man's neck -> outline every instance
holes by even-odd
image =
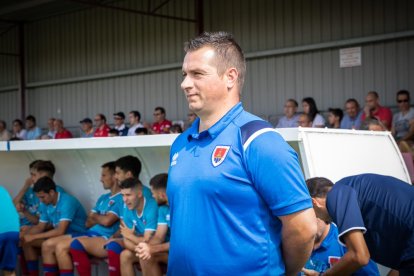
[[[115,182],[112,186],[111,191],[111,195],[114,195],[120,192],[120,188],[118,184],[116,183]]]
[[[139,202],[136,209],[137,213],[137,215],[138,213],[140,217],[141,216],[143,211],[144,206],[145,198],[143,195]]]
[[[327,236],[330,230],[330,224],[327,224],[322,234],[319,238],[317,236],[314,244],[314,250],[320,247],[322,243]]]
[[[200,119],[199,130],[200,133],[210,128],[211,127],[226,115],[233,107],[239,103],[239,101],[235,102],[229,102],[228,104],[224,103],[222,108],[219,110],[215,111],[210,114],[202,114],[198,115]]]

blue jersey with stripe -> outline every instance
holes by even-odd
[[[338,226],[339,232],[339,238],[342,242],[342,236],[352,230],[359,229],[364,232],[364,238],[370,253],[372,259],[376,262],[391,268],[398,269],[403,261],[414,260],[414,190],[413,186],[394,177],[375,174],[359,174],[361,175],[350,176],[339,180],[327,194],[326,205],[329,213],[334,223]]]
[[[338,262],[346,252],[346,248],[338,242],[338,230],[335,224],[331,223],[329,231],[327,235],[318,248],[313,251],[308,262],[325,268],[321,270],[316,270],[319,272],[323,272],[330,268]],[[373,276],[380,275],[377,265],[371,259],[368,264],[352,274],[352,275],[365,276]],[[315,270],[314,267],[307,267],[307,268]]]
[[[132,229],[135,225],[135,234],[138,236],[142,236],[145,231],[155,231],[157,226],[158,210],[158,205],[154,199],[150,200],[143,196],[144,204],[142,213],[138,214],[136,209],[129,210],[124,203],[123,210],[121,219],[123,220],[127,227]]]
[[[40,216],[41,207],[45,205],[44,204],[40,202],[40,201],[33,190],[33,187],[29,187],[27,191],[25,193],[22,199],[22,203],[23,203],[26,210],[28,210],[31,215]],[[22,216],[20,219],[20,224],[23,225],[32,225],[32,224],[26,217]],[[60,192],[65,190],[63,188],[58,185],[56,185],[56,191]]]
[[[56,205],[50,204],[45,205],[41,208],[40,217],[40,222],[46,223],[50,223],[55,229],[61,221],[70,221],[69,226],[65,234],[75,234],[84,233],[86,230],[85,225],[86,217],[86,213],[83,207],[77,199],[71,195],[70,195],[65,192],[58,192],[58,197]]]
[[[95,206],[91,211],[100,215],[107,215],[109,212],[120,218],[122,214],[123,205],[122,194],[118,193],[112,196],[111,193],[106,193],[108,194],[101,195],[98,200]],[[118,220],[110,226],[105,226],[97,224],[88,229],[97,233],[102,236],[104,236],[108,238],[112,236],[119,228],[120,221]]]
[[[171,232],[168,271],[168,275],[283,275],[285,270],[282,254],[281,233],[282,223],[277,217],[290,214],[313,207],[296,154],[271,125],[257,117],[243,110],[240,102],[215,124],[206,131],[198,133],[199,119],[194,122],[190,128],[176,139],[171,148],[169,173],[167,191],[171,212]],[[215,256],[206,257],[206,251]]]
[[[1,233],[12,232],[19,232],[20,225],[19,224],[19,217],[16,209],[14,205],[11,197],[7,190],[2,186],[0,186],[0,200],[1,204],[0,227],[0,235]]]
[[[170,209],[168,205],[162,205],[158,207],[158,220],[157,224],[160,225],[167,225],[168,227],[167,236],[166,234],[165,242],[169,242],[170,238]]]

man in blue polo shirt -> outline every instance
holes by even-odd
[[[55,252],[56,246],[60,241],[81,235],[85,232],[85,224],[86,214],[84,209],[78,200],[72,196],[62,191],[57,191],[55,182],[49,177],[45,176],[40,178],[34,185],[33,189],[39,199],[44,205],[40,213],[39,223],[31,228],[23,237],[23,249],[27,263],[29,272],[33,275],[38,271],[38,252],[37,248],[41,248],[42,254],[43,264],[45,275],[55,274],[57,271]]]
[[[245,71],[245,61],[242,51],[230,34],[223,32],[205,33],[187,43],[185,56],[182,68],[183,75],[182,88],[189,104],[189,108],[199,116],[189,129],[178,137],[171,148],[169,176],[167,191],[171,213],[171,232],[168,271],[168,275],[296,275],[304,265],[311,252],[316,231],[316,221],[310,197],[305,184],[296,153],[283,139],[270,124],[243,110],[240,99]]]
[[[11,198],[8,192],[0,185],[0,200],[1,204],[0,227],[0,275],[3,270],[4,276],[14,275],[14,271],[16,266],[18,250],[19,234],[19,217]]]
[[[149,241],[157,226],[157,221],[158,207],[156,202],[153,198],[149,199],[143,195],[143,185],[137,178],[128,178],[120,183],[121,192],[123,197],[124,205],[123,212],[121,218],[120,232],[122,236],[122,240],[116,240],[109,242],[106,246],[108,253],[108,261],[110,276],[119,275],[122,271],[122,275],[134,275],[134,270],[133,263],[140,262],[134,251],[136,246],[143,241]]]
[[[316,214],[320,218],[325,221],[332,221],[338,226],[339,234],[339,242],[346,246],[348,251],[338,263],[323,274],[328,275],[349,274],[368,263],[370,257],[376,262],[399,271],[401,275],[414,275],[414,188],[410,185],[393,177],[374,174],[362,174],[343,178],[334,185],[331,181],[325,178],[311,178],[307,182]]]
[[[346,248],[339,244],[338,239],[338,230],[335,224],[331,223],[327,223],[321,219],[317,219],[318,229],[315,241],[314,249],[310,258],[303,269],[304,275],[310,276],[325,272],[326,270],[330,268],[338,262],[346,252]],[[371,259],[368,264],[351,275],[356,276],[378,276],[380,275],[376,264]]]

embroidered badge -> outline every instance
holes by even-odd
[[[219,166],[225,159],[229,151],[230,147],[231,146],[216,146],[212,154],[212,165],[215,167]]]
[[[114,200],[110,200],[108,203],[108,206],[110,207],[116,202]]]
[[[175,165],[176,165],[178,157],[178,153],[175,153],[172,158],[171,164],[170,165],[171,167]]]
[[[328,259],[330,267],[331,267],[337,263],[338,261],[339,263],[340,257],[334,256],[329,256]]]

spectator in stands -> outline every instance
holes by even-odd
[[[297,113],[298,104],[296,100],[292,99],[288,99],[285,103],[284,108],[284,116],[280,118],[276,127],[277,128],[285,128],[298,127],[298,120],[299,116]]]
[[[127,127],[126,126],[124,122],[125,120],[125,116],[124,112],[118,112],[113,114],[114,116],[114,128],[120,133],[116,136],[127,136],[129,128]]]
[[[152,128],[152,133],[155,134],[163,134],[170,133],[170,129],[172,125],[172,122],[166,119],[166,113],[164,108],[162,107],[156,107],[153,114],[154,118],[154,122]]]
[[[366,97],[366,103],[364,109],[364,111],[361,118],[363,122],[368,119],[373,118],[373,117],[379,120],[384,124],[387,129],[387,130],[391,130],[392,120],[392,113],[390,109],[386,107],[381,106],[379,102],[379,98],[378,93],[374,91],[369,91]]]
[[[73,237],[79,236],[85,232],[85,226],[86,214],[84,209],[76,198],[62,191],[58,192],[54,181],[50,178],[46,176],[37,180],[34,185],[33,189],[39,199],[46,206],[41,210],[39,223],[31,228],[26,235],[22,237],[23,245],[23,249],[28,265],[29,275],[38,274],[38,248],[41,248],[43,264],[43,270],[46,274],[51,273],[55,275],[57,272],[57,262],[55,252],[57,243],[65,240],[69,240]]]
[[[73,276],[73,263],[75,265],[79,275],[91,275],[91,264],[88,256],[102,258],[107,257],[107,252],[104,247],[108,239],[112,238],[115,233],[119,230],[119,218],[121,217],[123,208],[122,194],[120,192],[120,188],[117,184],[115,177],[115,162],[109,162],[101,165],[101,175],[100,180],[104,189],[111,191],[100,196],[95,205],[88,215],[85,225],[88,229],[85,235],[69,240],[59,242],[56,248],[56,254],[60,271],[60,275],[66,275],[62,272],[69,272]]]
[[[173,125],[172,125],[170,129],[170,133],[176,134],[181,133],[183,132],[182,128],[180,124],[175,124]]]
[[[310,115],[305,113],[300,113],[298,117],[298,126],[303,127],[312,127],[312,121]]]
[[[141,115],[139,111],[133,110],[135,111],[130,111],[129,115],[128,115],[130,126],[128,132],[128,136],[135,136],[135,130],[138,128],[142,128],[144,127],[142,123],[140,122],[141,118]]]
[[[110,129],[108,133],[108,137],[116,137],[120,136],[120,133],[117,129],[113,128],[111,129]]]
[[[65,128],[64,129],[64,125],[63,120],[59,119],[56,119],[54,122],[54,127],[56,132],[55,135],[55,139],[62,139],[73,138],[73,136],[71,132]]]
[[[104,115],[100,113],[96,115],[94,119],[96,127],[95,129],[94,136],[95,137],[108,137],[110,128],[107,123],[105,115]]]
[[[0,274],[7,276],[11,276],[15,275],[14,271],[17,263],[18,248],[19,238],[19,216],[16,211],[13,204],[10,196],[6,189],[2,186],[0,186],[0,200],[1,204],[0,227]]]
[[[12,137],[10,137],[15,139],[13,140],[25,140],[26,138],[26,131],[23,127],[23,123],[20,119],[16,119],[13,121],[12,128]]]
[[[343,117],[343,111],[339,108],[329,108],[328,112],[328,120],[329,128],[340,128],[340,124]]]
[[[36,126],[36,118],[32,115],[28,115],[26,118],[25,122],[26,124],[26,140],[35,140],[40,138],[41,134],[41,130],[40,128]]]
[[[112,271],[119,271],[119,266],[122,275],[135,275],[134,270],[134,263],[139,262],[139,258],[135,254],[135,247],[141,242],[148,242],[154,233],[157,227],[158,207],[155,200],[147,200],[143,194],[143,185],[137,178],[128,178],[120,183],[121,191],[124,202],[124,210],[121,219],[120,231],[123,237],[123,241],[115,241],[109,242],[107,246],[109,265]]]
[[[194,112],[190,110],[187,115],[187,119],[184,126],[184,130],[188,129],[190,127],[197,117],[197,116]]]
[[[303,113],[309,114],[312,122],[312,127],[317,127],[321,128],[325,127],[325,121],[324,117],[320,114],[315,101],[312,97],[307,97],[302,100]]]
[[[406,90],[401,90],[397,92],[397,102],[399,109],[398,113],[394,114],[392,122],[392,126],[391,131],[394,137],[397,142],[404,141],[412,140],[414,136],[414,108],[410,108],[410,93]]]
[[[372,119],[366,119],[364,123],[364,126],[365,124],[367,130],[374,131],[385,131],[387,130],[383,123],[375,118],[370,118]]]
[[[157,228],[155,233],[148,243],[142,242],[135,248],[136,256],[139,257],[139,261],[142,269],[143,276],[162,276],[163,274],[160,264],[167,264],[168,262],[169,243],[170,231],[170,211],[166,192],[168,176],[166,173],[155,175],[150,181],[150,183],[152,194],[159,206],[158,211],[158,217]]]
[[[81,125],[80,137],[83,138],[89,138],[94,137],[94,133],[93,124],[92,120],[89,118],[85,118],[79,122]]]
[[[341,125],[340,128],[343,129],[360,129],[361,127],[362,119],[361,119],[363,112],[360,108],[358,101],[352,98],[351,98],[346,101],[345,105],[345,109],[346,113],[341,121]]]
[[[333,266],[342,258],[346,251],[346,247],[342,246],[338,241],[338,230],[335,224],[326,222],[318,218],[317,221],[317,232],[313,251],[305,267],[302,271],[306,276],[320,275]],[[380,275],[376,264],[371,259],[368,264],[352,275],[378,276]]]
[[[148,129],[144,127],[140,127],[142,128],[138,128],[135,130],[135,134],[138,135],[148,135]]]
[[[398,270],[401,276],[414,275],[414,215],[414,188],[407,183],[393,177],[375,174],[362,174],[343,178],[334,184],[328,179],[321,177],[312,178],[307,180],[307,185],[309,190],[316,215],[325,222],[332,222],[337,225],[339,234],[339,241],[346,246],[348,251],[334,266],[324,273],[324,275],[349,275],[368,263],[370,258],[374,261],[385,266]]]
[[[49,136],[50,139],[54,139],[55,137],[56,132],[54,128],[54,122],[56,119],[52,117],[53,118],[49,118],[47,123],[48,127],[48,131],[46,135]]]
[[[7,125],[5,121],[4,120],[0,120],[0,141],[6,141],[10,140],[11,136],[11,134],[7,129]]]

